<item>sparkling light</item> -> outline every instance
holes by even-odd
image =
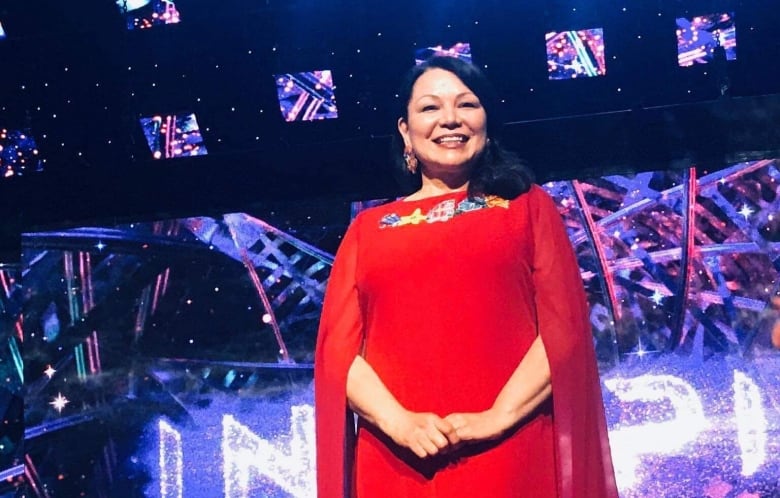
[[[248,498],[250,494],[250,474],[261,475],[273,482],[286,492],[295,497],[303,498],[315,496],[315,481],[314,424],[313,407],[307,405],[291,406],[291,436],[288,448],[282,448],[280,442],[262,439],[230,415],[224,415],[222,448],[223,458],[224,494],[225,498]]]
[[[747,220],[749,216],[753,214],[754,210],[747,205],[746,204],[742,206],[742,208],[737,212],[741,215]]]
[[[52,378],[57,371],[50,365],[49,366],[48,364],[47,369],[44,370],[44,374],[50,379]]]
[[[637,471],[640,465],[640,454],[657,453],[669,454],[681,451],[687,444],[695,440],[701,432],[707,428],[709,424],[705,417],[701,398],[690,384],[675,376],[647,374],[630,379],[614,378],[603,381],[607,388],[615,394],[620,401],[629,403],[633,402],[667,404],[671,406],[671,419],[661,422],[647,422],[640,425],[625,425],[619,424],[610,431],[610,441],[618,485],[622,490],[636,485]]]
[[[646,353],[647,355],[647,352],[644,348],[643,344],[641,342],[641,338],[640,338],[636,349],[636,353],[641,359]]]
[[[742,476],[752,476],[766,460],[767,422],[762,404],[761,394],[755,382],[740,371],[735,370],[733,387],[734,393],[734,409],[738,432],[738,439],[742,457]]]
[[[660,305],[663,300],[665,296],[657,289],[656,289],[650,298],[656,305]]]
[[[161,471],[160,484],[160,496],[163,498],[183,498],[183,460],[182,441],[181,434],[166,422],[160,419],[158,426],[159,426],[159,463]]]
[[[60,393],[55,397],[49,404],[53,406],[60,414],[64,408],[70,401]]]

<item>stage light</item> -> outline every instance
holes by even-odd
[[[713,62],[716,49],[721,48],[725,53],[725,60],[736,60],[736,29],[733,12],[676,19],[677,28],[678,64],[682,67]]]
[[[549,32],[545,34],[548,69],[548,78],[552,80],[573,79],[573,78],[603,76],[606,72],[605,46],[603,28],[596,28],[575,31]]]
[[[0,40],[4,39],[7,37],[6,33],[2,24],[2,22],[0,22]]]
[[[338,112],[335,97],[335,87],[331,70],[319,70],[303,72],[273,75],[276,82],[278,98],[282,115],[286,122],[301,121],[311,121],[338,118]]]
[[[140,122],[150,150],[154,159],[183,157],[188,156],[202,156],[208,153],[204,143],[196,117],[194,113],[178,115],[159,115],[141,118]]]
[[[472,57],[470,43],[458,42],[448,48],[446,48],[441,45],[427,47],[415,50],[415,64],[419,64],[431,57],[436,56],[449,56],[462,59],[468,62],[472,62]]]

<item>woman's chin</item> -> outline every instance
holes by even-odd
[[[463,174],[468,175],[474,162],[473,157],[467,158],[454,158],[450,160],[443,159],[437,162],[432,162],[425,170],[431,173],[450,174]]]

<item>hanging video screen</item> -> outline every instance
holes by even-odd
[[[677,30],[678,63],[682,68],[696,64],[704,64],[712,62],[716,50],[722,50],[725,60],[737,60],[737,50],[736,27],[734,20],[734,12],[698,16],[690,18],[676,18]]]
[[[338,118],[338,110],[336,105],[335,88],[332,72],[328,70],[288,73],[275,75],[278,99],[280,106],[280,110],[285,121],[289,122],[300,121],[312,121]]]
[[[472,55],[470,43],[464,42],[458,42],[449,47],[439,45],[426,47],[415,50],[415,64],[419,64],[431,57],[438,56],[448,56],[462,59],[468,62],[472,62]]]
[[[558,80],[602,76],[606,74],[606,66],[604,32],[602,28],[589,29],[547,33],[545,37],[546,41],[548,76],[549,80]]]
[[[0,174],[3,178],[16,177],[35,172],[39,172],[43,170],[44,166],[44,162],[40,155],[36,142],[31,133],[20,130],[10,129],[0,129]]]
[[[140,123],[149,148],[154,159],[164,159],[188,156],[200,156],[208,154],[196,117],[194,113],[184,113],[180,114],[158,115],[140,118]]]
[[[172,24],[178,24],[181,20],[180,12],[175,4],[174,0],[115,0],[122,16],[124,14],[126,26],[128,30],[145,29]]]

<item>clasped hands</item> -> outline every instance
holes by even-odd
[[[410,450],[420,458],[424,458],[451,451],[465,444],[497,439],[514,424],[510,417],[494,407],[483,412],[454,413],[441,417],[433,413],[402,410],[391,419],[383,430],[395,443]]]

